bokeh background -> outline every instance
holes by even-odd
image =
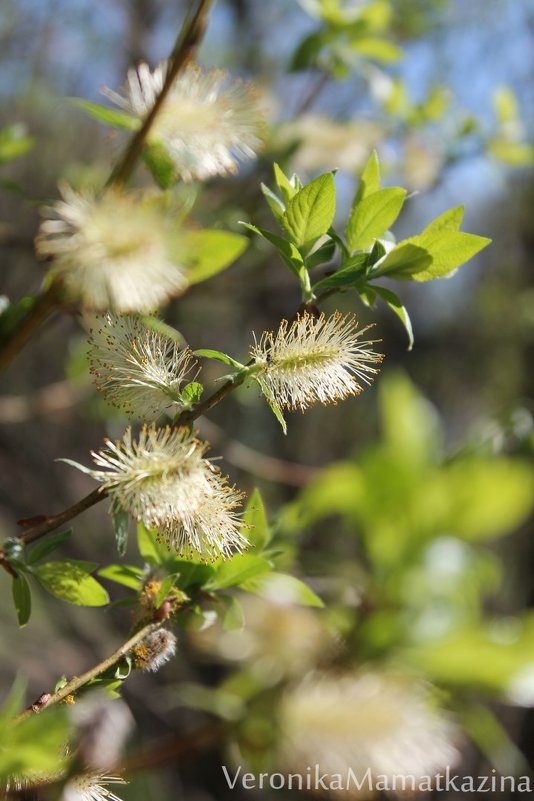
[[[332,76],[327,53],[322,68],[289,69],[302,40],[320,25],[313,2],[218,0],[198,59],[207,66],[221,66],[257,84],[271,126],[264,154],[236,177],[181,191],[198,223],[238,229],[239,219],[269,226],[269,215],[259,189],[260,180],[270,184],[273,159],[308,179],[337,165],[338,219],[342,226],[361,169],[374,146],[379,152],[386,184],[401,182],[413,193],[395,230],[399,238],[420,230],[442,210],[465,203],[465,229],[494,239],[491,247],[448,280],[399,288],[413,321],[416,345],[410,353],[402,326],[383,306],[368,310],[349,294],[327,300],[325,308],[356,312],[362,323],[374,322],[386,356],[382,377],[360,397],[339,405],[291,415],[286,438],[255,390],[242,388],[198,425],[234,480],[247,491],[259,486],[271,517],[283,507],[279,530],[298,570],[331,605],[320,624],[358,650],[357,626],[369,576],[402,612],[390,641],[377,621],[361,658],[381,659],[380,637],[386,650],[413,628],[436,632],[446,619],[474,633],[457,667],[442,663],[429,674],[437,683],[483,701],[495,725],[493,750],[475,737],[463,744],[466,768],[476,773],[496,763],[513,770],[533,753],[534,717],[505,694],[513,671],[530,678],[521,700],[534,704],[534,634],[515,636],[533,602],[534,547],[522,488],[494,511],[498,523],[474,545],[461,531],[432,532],[433,560],[419,550],[407,568],[376,570],[365,563],[377,520],[398,517],[412,503],[405,535],[407,542],[425,498],[425,466],[398,490],[392,477],[423,447],[433,468],[458,454],[528,461],[532,450],[533,228],[534,6],[530,0],[391,0],[384,36],[402,50],[402,58],[360,54]],[[42,202],[57,196],[57,180],[99,185],[105,178],[123,140],[68,102],[73,96],[99,101],[100,86],[120,87],[128,67],[142,60],[155,63],[169,52],[187,6],[167,0],[3,0],[0,10],[0,122],[6,142],[32,139],[25,154],[0,166],[0,294],[15,299],[39,288],[44,274],[32,250]],[[63,314],[48,324],[2,376],[0,387],[0,532],[12,536],[18,519],[62,509],[91,489],[91,480],[55,460],[62,456],[85,463],[104,435],[120,436],[125,424],[95,394],[87,372],[84,332],[75,314]],[[194,347],[214,347],[244,358],[253,331],[269,330],[298,306],[298,287],[273,251],[254,240],[245,255],[229,269],[171,304],[164,315]],[[7,582],[1,582],[0,675],[5,693],[18,672],[28,677],[30,699],[53,685],[59,675],[79,673],[114,649],[129,626],[128,610],[80,610],[39,594],[30,625],[18,631]],[[132,747],[172,736],[188,736],[210,714],[189,708],[183,683],[215,687],[239,665],[259,658],[252,647],[234,640],[221,655],[216,639],[182,632],[178,657],[156,677],[137,676],[125,684],[124,695],[138,724]],[[141,774],[122,793],[124,798],[212,799],[230,797],[219,770],[226,745],[213,743],[175,764]],[[322,468],[340,460],[360,467],[370,486],[383,488],[364,515],[334,500],[295,523],[308,483],[320,480]],[[63,554],[106,562],[115,559],[107,509],[97,506],[75,521],[75,534]],[[498,664],[500,652],[473,647],[483,622],[497,619],[515,649],[499,674],[481,678],[476,669],[480,661]],[[274,606],[272,648],[283,640],[285,651],[269,658],[299,666],[297,633],[283,636],[275,627],[298,613]],[[466,471],[467,493],[482,516],[504,489],[497,472],[471,488]],[[380,473],[378,461],[389,426],[401,428],[405,420],[408,433],[389,444],[396,452]],[[268,625],[250,603],[250,628]],[[399,576],[411,586],[411,595],[391,590]],[[209,364],[203,378],[217,378],[223,371]],[[135,181],[144,186],[150,181],[140,168]],[[454,670],[470,674],[463,685]],[[295,621],[295,632],[312,623]],[[442,487],[446,500],[455,487]]]

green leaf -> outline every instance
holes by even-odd
[[[175,341],[178,345],[185,346],[186,342],[184,336],[176,329],[169,325],[159,318],[149,315],[143,315],[141,318],[142,322],[148,327],[165,337],[169,338]]]
[[[168,189],[176,183],[176,173],[175,166],[165,147],[159,143],[151,143],[146,145],[143,154],[143,161],[149,170],[157,185],[164,190]]]
[[[214,575],[215,571],[214,567],[210,564],[202,563],[178,559],[173,560],[173,569],[179,577],[176,583],[179,588],[183,590],[187,590],[191,587],[201,587]]]
[[[476,625],[456,630],[448,636],[410,649],[406,655],[419,671],[423,671],[431,679],[454,686],[467,687],[475,687],[483,690],[503,693],[507,691],[515,676],[525,667],[534,663],[534,617],[530,614],[520,618],[510,618],[499,621],[493,621],[484,627]]]
[[[534,476],[529,466],[521,461],[503,458],[497,459],[472,458],[455,461],[444,470],[443,479],[450,502],[448,525],[456,535],[471,541],[486,540],[501,536],[514,530],[526,519],[534,504]]]
[[[275,161],[273,168],[276,186],[281,193],[286,204],[297,192],[300,187],[296,186],[285,174],[278,164]]]
[[[263,550],[270,540],[270,533],[265,508],[259,491],[256,487],[251,495],[245,508],[242,519],[243,525],[241,532],[248,540],[253,547],[258,551]]]
[[[282,428],[284,434],[287,435],[287,426],[281,410],[274,398],[268,385],[262,380],[260,376],[251,376],[257,381],[261,388],[263,394],[269,406]]]
[[[396,294],[390,290],[379,286],[373,285],[372,290],[385,301],[389,307],[400,319],[407,333],[409,342],[408,346],[408,350],[411,350],[414,344],[413,331],[410,318],[406,309],[402,302]]]
[[[126,511],[112,504],[111,508],[112,522],[115,535],[116,544],[118,553],[121,557],[125,555],[127,548],[128,540],[129,518],[129,513]]]
[[[387,275],[395,278],[398,280],[412,280],[413,275],[428,268],[432,263],[432,256],[428,250],[422,246],[416,244],[416,236],[408,240],[404,240],[395,246],[389,253],[375,271],[370,277],[373,278],[382,275]]]
[[[256,233],[274,245],[286,264],[293,273],[298,277],[305,268],[302,256],[296,246],[292,243],[264,229],[260,228],[248,223],[242,222],[247,228]]]
[[[297,247],[305,250],[312,246],[317,239],[328,231],[334,219],[336,198],[333,174],[330,172],[320,176],[304,187],[288,200],[285,212],[281,219],[281,224]]]
[[[72,528],[51,535],[42,540],[32,547],[27,557],[27,563],[31,565],[43,558],[56,549],[72,535]]]
[[[89,563],[76,560],[66,560],[59,562],[49,562],[38,566],[33,570],[33,574],[45,590],[54,596],[60,599],[76,605],[89,606],[101,606],[109,603],[109,596],[103,587],[90,575],[91,571],[86,568]]]
[[[167,597],[171,589],[175,584],[179,574],[174,573],[168,575],[162,580],[158,591],[154,601],[154,606],[157,610],[163,603]]]
[[[17,675],[11,687],[7,696],[3,701],[0,711],[0,742],[7,730],[7,734],[13,725],[13,719],[20,710],[23,703],[26,689],[26,681],[19,675]]]
[[[377,151],[373,150],[361,174],[358,189],[353,203],[353,207],[366,197],[376,192],[380,189],[380,166]]]
[[[98,570],[98,575],[101,577],[137,591],[141,589],[143,583],[144,571],[136,566],[132,566],[113,564]]]
[[[436,218],[424,229],[423,233],[428,233],[437,232],[445,230],[456,231],[460,230],[464,215],[464,205],[460,205],[447,210]]]
[[[201,383],[195,381],[189,383],[181,390],[180,394],[183,404],[189,408],[200,401],[204,388]]]
[[[516,95],[510,87],[505,85],[501,85],[494,90],[493,99],[494,109],[499,123],[503,126],[507,126],[511,123],[516,123],[519,119],[519,107]]]
[[[271,566],[268,560],[262,556],[250,553],[238,554],[228,560],[222,561],[216,569],[216,574],[205,584],[205,589],[210,590],[214,590],[227,589],[234,586],[241,586],[253,578],[259,575],[271,571]]]
[[[507,165],[519,167],[532,165],[534,162],[534,146],[526,143],[511,141],[502,137],[493,137],[487,144],[487,153]]]
[[[243,369],[245,366],[228,355],[219,351],[211,349],[201,349],[194,351],[194,355],[195,355],[219,361],[227,365],[232,366],[238,369]]]
[[[325,607],[323,601],[301,580],[291,575],[277,572],[270,572],[267,576],[261,576],[247,586],[247,590],[255,592],[268,599],[278,603],[295,604],[319,608]]]
[[[157,541],[157,531],[147,529],[141,521],[137,525],[137,538],[139,551],[142,557],[151,565],[157,567],[165,566],[169,559],[169,550],[165,544]]]
[[[225,609],[223,620],[223,626],[225,630],[235,630],[242,629],[245,623],[245,619],[242,606],[238,599],[233,596],[228,596],[220,595],[219,599],[224,603]]]
[[[278,222],[285,211],[285,205],[281,199],[267,186],[261,182],[260,186],[263,194],[270,208],[273,215]]]
[[[326,42],[325,31],[321,30],[313,33],[303,39],[296,50],[290,62],[289,71],[294,72],[304,70],[316,65],[317,59],[322,49]]]
[[[306,268],[309,270],[321,265],[326,264],[332,260],[336,249],[336,242],[330,238],[322,244],[309,255],[306,257]]]
[[[93,102],[79,98],[70,98],[69,101],[72,105],[80,109],[92,117],[102,122],[112,126],[130,130],[136,130],[139,126],[139,120],[122,111],[115,109]]]
[[[69,737],[69,728],[67,710],[63,705],[56,705],[48,709],[44,709],[38,714],[33,714],[17,722],[12,722],[8,729],[0,739],[0,780],[5,781],[9,776],[31,774],[37,775],[42,774],[55,775],[62,767],[62,754]]]
[[[31,613],[31,594],[29,585],[24,575],[20,572],[17,578],[13,578],[12,585],[12,594],[16,610],[19,627],[25,626],[29,620]]]
[[[397,279],[405,279],[419,281],[427,281],[447,275],[469,260],[489,244],[491,240],[477,235],[445,229],[427,231],[401,242],[389,253],[380,265],[376,274],[389,275]]]
[[[188,263],[187,274],[188,281],[193,284],[203,281],[217,274],[226,268],[239,258],[248,245],[248,239],[244,235],[226,231],[211,229],[188,232],[182,241]]]
[[[342,268],[318,282],[313,288],[314,292],[317,290],[331,288],[346,288],[355,287],[358,281],[365,272],[369,254],[365,253],[359,253],[347,260]]]
[[[366,57],[385,64],[395,63],[403,58],[404,51],[392,42],[383,38],[373,37],[358,37],[351,40],[351,49]]]
[[[366,196],[352,208],[346,231],[346,237],[350,251],[367,249],[381,236],[387,231],[396,219],[403,205],[407,191],[399,187],[392,187],[379,190]]]
[[[7,126],[0,131],[0,164],[4,164],[20,157],[28,152],[34,146],[34,139],[26,135],[26,129],[24,125],[16,124]]]

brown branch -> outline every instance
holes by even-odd
[[[35,331],[57,310],[59,301],[58,285],[52,284],[46,291],[36,298],[34,303],[0,351],[0,369],[5,368],[29,340]]]
[[[205,30],[208,13],[214,0],[199,0],[196,11],[186,19],[177,39],[169,60],[169,65],[163,87],[152,108],[144,120],[140,128],[135,132],[118,162],[107,181],[106,186],[121,185],[127,182],[141,154],[149,132],[178,74],[192,57],[201,40]]]
[[[137,632],[108,657],[80,676],[74,677],[56,692],[42,696],[37,702],[23,711],[16,719],[20,720],[44,708],[60,702],[74,693],[89,682],[111,668],[130,652],[134,647],[154,631],[161,629],[161,622],[151,622]],[[46,699],[43,703],[42,699]]]

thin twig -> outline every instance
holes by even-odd
[[[138,631],[107,658],[80,676],[74,677],[62,687],[48,697],[45,704],[34,704],[23,711],[17,718],[17,720],[22,719],[43,708],[47,708],[52,705],[60,702],[74,693],[89,682],[111,668],[130,652],[135,646],[143,640],[151,633],[161,628],[161,623],[157,622],[151,622]]]
[[[57,286],[53,283],[46,291],[36,298],[35,302],[23,318],[18,326],[6,343],[0,351],[0,369],[4,369],[29,340],[35,331],[58,309],[59,303],[59,295]]]

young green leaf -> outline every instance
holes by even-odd
[[[232,366],[238,369],[243,369],[245,366],[228,355],[219,351],[211,349],[201,349],[194,351],[194,355],[195,355],[219,361],[227,365]]]
[[[9,731],[13,725],[13,719],[20,710],[23,703],[26,689],[26,682],[19,673],[16,677],[7,695],[3,700],[0,710],[0,742],[6,732],[8,735]]]
[[[116,128],[124,128],[130,131],[135,131],[139,126],[139,120],[122,111],[104,106],[99,103],[94,103],[90,100],[85,100],[79,97],[70,97],[70,103],[83,111],[91,117],[101,122],[105,122],[108,125],[112,125]]]
[[[87,569],[88,563],[74,560],[66,560],[59,562],[48,562],[34,568],[33,573],[43,588],[55,597],[76,605],[89,606],[101,606],[109,603],[109,596],[103,587],[90,575],[91,571]]]
[[[143,160],[159,188],[165,190],[173,186],[176,182],[176,178],[175,167],[173,162],[164,146],[158,143],[151,143],[145,147],[143,154]]]
[[[244,235],[226,231],[211,229],[188,232],[183,239],[182,244],[186,254],[186,258],[189,263],[187,270],[188,281],[193,284],[203,281],[217,274],[235,262],[248,246],[248,239]]]
[[[281,199],[265,184],[261,182],[260,187],[262,192],[270,208],[273,215],[278,222],[285,211],[285,205]]]
[[[9,776],[18,775],[58,775],[65,764],[61,756],[69,739],[69,723],[66,708],[62,705],[55,705],[49,709],[45,709],[39,714],[32,714],[18,721],[11,721],[9,728],[0,738],[0,780],[4,783]]]
[[[266,401],[282,428],[284,434],[287,435],[287,425],[283,416],[283,414],[280,408],[276,402],[270,390],[269,386],[258,377],[252,376],[259,384]]]
[[[372,290],[386,302],[389,307],[400,319],[407,333],[409,342],[408,346],[408,350],[412,349],[414,341],[413,335],[413,331],[410,318],[406,309],[396,294],[390,290],[380,286],[373,285]]]
[[[313,287],[314,291],[332,288],[346,288],[355,287],[358,281],[365,272],[368,260],[368,253],[359,253],[352,257],[344,263],[343,267],[320,281]]]
[[[173,559],[172,568],[178,577],[176,584],[182,590],[186,590],[192,587],[200,587],[204,585],[209,578],[213,576],[215,572],[215,568],[210,564],[195,562],[179,559]]]
[[[358,189],[353,203],[353,207],[366,197],[376,192],[380,189],[380,168],[378,156],[376,150],[373,150],[361,174]]]
[[[31,594],[29,585],[27,580],[23,574],[19,573],[17,577],[12,580],[12,594],[17,616],[19,627],[26,626],[31,614]]]
[[[130,130],[136,130],[139,126],[139,120],[122,111],[80,98],[70,98],[70,103],[74,106],[80,109],[92,117],[102,122],[112,126]]]
[[[391,41],[382,38],[374,37],[364,37],[358,36],[353,39],[350,44],[352,50],[368,58],[383,64],[390,64],[399,61],[404,56],[404,51]]]
[[[350,250],[364,250],[372,246],[375,240],[384,234],[395,221],[403,205],[407,192],[399,187],[383,188],[366,196],[352,208],[346,231],[347,242]]]
[[[53,534],[35,544],[30,551],[27,557],[27,561],[28,565],[32,565],[52,552],[56,549],[72,535],[72,529],[67,529],[67,530]]]
[[[101,577],[137,591],[141,589],[143,583],[144,571],[139,567],[119,564],[113,564],[98,570],[98,575]]]
[[[327,232],[333,222],[335,211],[335,188],[333,174],[329,172],[320,176],[299,190],[287,203],[285,212],[280,221],[283,227],[293,243],[300,249],[306,250],[314,244],[318,238]]]
[[[161,606],[167,597],[170,591],[175,584],[179,574],[174,573],[168,575],[162,580],[158,591],[154,600],[154,606],[157,610]]]
[[[169,559],[169,549],[162,543],[157,542],[156,537],[156,532],[146,528],[142,522],[137,523],[137,538],[139,551],[142,557],[151,565],[155,567],[161,567],[165,565]]]
[[[183,404],[189,408],[200,401],[204,389],[201,383],[195,381],[189,383],[182,389],[180,394]]]
[[[270,533],[265,508],[259,490],[256,488],[250,496],[242,517],[243,526],[241,532],[258,552],[264,549],[270,539]]]
[[[251,553],[237,554],[230,559],[222,562],[216,569],[215,575],[209,580],[205,586],[206,591],[212,590],[227,589],[234,586],[241,586],[247,581],[259,575],[271,571],[271,566],[268,560],[261,556]]]
[[[430,230],[401,242],[389,253],[381,264],[376,274],[387,275],[399,279],[422,281],[427,281],[447,275],[468,261],[481,250],[490,244],[491,240],[480,236],[447,229],[442,229],[437,231]]]
[[[323,601],[301,580],[291,575],[274,571],[264,576],[260,576],[255,580],[247,584],[247,590],[257,593],[269,599],[280,601],[290,604],[296,604],[320,608],[324,607]]]
[[[313,251],[306,259],[306,266],[309,271],[317,266],[326,264],[332,260],[336,249],[336,242],[329,237],[325,242],[315,249]]]
[[[234,596],[222,594],[218,596],[225,608],[223,620],[223,628],[226,630],[233,630],[242,629],[245,623],[245,619],[242,605]]]
[[[297,248],[294,244],[271,232],[248,223],[242,222],[248,229],[256,233],[274,245],[282,258],[291,271],[298,277],[305,268],[302,256]]]
[[[464,205],[459,205],[461,206],[454,207],[446,211],[433,220],[424,230],[423,233],[438,232],[444,230],[458,231],[460,229],[464,215]]]
[[[286,204],[297,192],[300,187],[296,186],[285,174],[279,165],[275,162],[273,165],[274,176],[276,185],[282,196]]]
[[[34,146],[34,139],[26,135],[25,130],[25,126],[20,124],[14,124],[3,128],[0,132],[0,164],[4,164],[20,157],[27,153]]]

